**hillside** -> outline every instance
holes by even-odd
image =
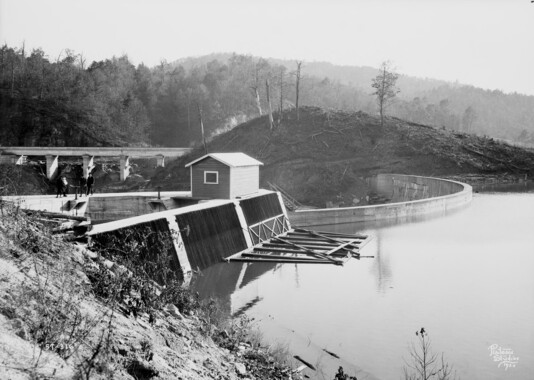
[[[303,107],[300,112],[300,120],[296,120],[296,110],[284,112],[281,125],[270,132],[267,117],[257,118],[238,126],[229,132],[214,138],[208,145],[209,152],[223,152],[242,151],[265,163],[261,170],[261,185],[266,188],[268,182],[276,183],[304,203],[323,207],[328,200],[342,205],[352,205],[356,197],[362,205],[369,190],[365,179],[378,173],[393,173],[449,177],[459,177],[469,182],[484,177],[512,180],[534,175],[534,151],[513,147],[496,140],[408,122],[395,118],[388,118],[382,129],[378,118],[362,112],[327,111],[314,107]],[[151,186],[161,185],[167,188],[189,189],[189,174],[183,165],[203,154],[203,149],[197,149],[190,155],[172,163],[152,179]]]
[[[0,202],[0,379],[26,379],[181,379],[188,380],[211,379],[227,380],[250,379],[286,379],[292,369],[281,363],[291,361],[284,350],[275,347],[270,349],[261,345],[260,338],[246,319],[230,319],[213,300],[202,302],[179,284],[167,284],[167,288],[158,288],[146,275],[147,265],[130,261],[120,262],[115,256],[111,262],[106,252],[92,251],[83,246],[67,242],[62,236],[52,235],[43,219],[27,217],[17,209]],[[125,255],[134,257],[141,251],[127,247]],[[298,374],[293,374],[295,380],[303,377]]]
[[[534,176],[534,151],[512,146],[498,140],[409,122],[389,117],[382,128],[377,117],[361,112],[328,111],[315,107],[303,107],[297,122],[295,109],[283,112],[281,124],[270,131],[267,117],[256,118],[212,139],[208,144],[209,152],[227,152],[242,151],[265,163],[260,172],[261,187],[268,188],[270,182],[282,187],[304,204],[322,207],[329,201],[341,206],[364,205],[374,201],[366,179],[378,173],[396,173],[454,178],[474,184],[489,180],[498,182],[523,180]],[[189,172],[183,165],[205,154],[203,148],[198,147],[189,155],[174,161],[168,161],[165,168],[154,168],[155,163],[149,160],[132,160],[131,176],[124,182],[119,182],[118,162],[111,160],[97,160],[95,174],[98,192],[155,191],[159,186],[163,190],[190,190]],[[3,194],[23,194],[54,193],[56,187],[44,177],[45,163],[41,160],[22,167],[2,166],[0,185]],[[74,185],[81,170],[81,160],[69,162],[64,160],[60,164],[60,169]]]
[[[170,64],[163,63],[153,68],[133,64],[126,55],[89,63],[84,61],[83,56],[70,51],[60,60],[52,60],[41,49],[33,49],[30,54],[23,48],[13,48],[4,45],[0,50],[0,133],[1,145],[22,146],[190,146],[200,141],[199,112],[208,137],[265,113],[268,108],[266,82],[269,82],[272,109],[294,107],[296,99],[295,62],[233,54],[217,54],[186,59]],[[411,77],[401,74],[397,83],[400,93],[388,111],[390,115],[414,122],[524,143],[534,144],[534,96],[509,94],[435,80]],[[371,84],[377,70],[368,67],[340,66],[322,62],[303,62],[299,91],[299,104],[346,111],[377,112]]]
[[[500,138],[534,145],[534,96],[478,88],[471,85],[428,78],[421,78],[400,73],[397,85],[400,91],[395,102],[390,106],[389,114],[414,122]],[[360,110],[371,113],[375,112],[376,108],[370,85],[372,80],[377,74],[377,68],[353,65],[349,66],[337,65],[327,62],[303,62],[303,78],[300,97],[301,104],[349,111]],[[296,70],[296,60],[285,60],[273,58],[245,57],[228,53],[220,53],[197,57],[183,59],[170,64],[174,67],[181,67],[191,72],[224,65],[234,71],[236,56],[238,62],[249,61],[268,63],[275,69],[268,77],[277,78],[276,67],[283,67],[288,74]],[[292,79],[287,77],[286,96],[289,102],[294,101],[294,95]]]

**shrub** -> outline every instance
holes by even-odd
[[[431,341],[425,329],[422,328],[415,333],[417,337],[417,344],[412,344],[410,348],[410,360],[406,362],[404,369],[404,380],[452,380],[457,378],[453,366],[446,361],[443,353],[439,356],[431,349]]]
[[[174,269],[176,264],[170,253],[171,238],[167,233],[154,231],[146,226],[138,229],[122,230],[104,237],[93,245],[93,249],[114,263],[111,270],[101,261],[95,266],[90,264],[86,268],[87,274],[92,284],[93,290],[98,297],[108,300],[114,300],[126,306],[134,316],[141,312],[147,312],[153,316],[153,311],[162,310],[164,306],[170,303],[175,305],[181,313],[188,313],[198,308],[200,304],[197,296],[192,294],[188,289],[182,286],[182,279],[180,273]]]

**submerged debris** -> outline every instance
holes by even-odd
[[[361,257],[359,251],[368,241],[369,237],[365,235],[345,234],[329,232],[319,232],[303,229],[292,229],[284,233],[277,235],[256,245],[252,248],[245,251],[229,257],[227,261],[266,262],[291,263],[312,264],[327,264],[342,265],[352,257],[359,259]]]

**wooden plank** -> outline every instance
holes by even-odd
[[[237,262],[257,262],[280,263],[292,263],[296,264],[300,263],[304,264],[338,264],[329,260],[319,259],[306,261],[298,259],[276,259],[258,258],[256,259],[252,258],[238,257],[233,258],[229,258],[228,261]]]
[[[295,244],[283,239],[274,236],[273,240],[275,240],[283,242],[287,244],[289,244],[302,249],[308,252],[313,255],[317,255],[319,257],[324,258],[330,260],[338,265],[342,265],[343,263],[337,259],[327,256],[320,252]]]
[[[346,257],[348,256],[355,257],[359,255],[359,253],[352,251],[337,251],[330,254],[331,256],[340,257]]]
[[[334,242],[319,238],[313,239],[296,238],[289,236],[288,237],[284,237],[285,239],[298,243],[310,243],[318,245],[327,245],[334,246],[339,244],[339,242]],[[343,243],[346,241],[340,241]]]
[[[306,254],[310,254],[299,249],[286,248],[272,247],[265,247],[261,246],[263,247],[255,247],[253,248],[253,252],[275,252],[293,254]],[[356,254],[356,253],[350,250],[344,249],[344,251],[334,255],[342,256],[346,254],[347,253]]]
[[[326,240],[327,238],[330,242],[331,239],[348,240],[353,240],[364,241],[368,238],[367,236],[355,235],[349,236],[351,235],[336,235],[324,234],[313,231],[310,231],[306,233],[298,233],[292,232],[287,236],[293,238],[310,239],[320,237]]]
[[[274,247],[266,247],[262,246],[260,247],[254,247],[253,249],[254,251],[265,252],[283,252],[292,253],[305,254],[307,253],[299,249],[286,248]]]
[[[312,231],[310,231],[308,232],[314,236],[318,236],[322,238],[328,239],[333,242],[340,243],[346,243],[346,242],[340,239],[331,238],[327,237],[326,236],[319,233]],[[360,242],[354,242],[349,245],[354,248],[359,249],[360,247],[353,244],[360,244]]]
[[[288,248],[292,247],[287,244],[281,243],[280,243],[264,242],[261,246],[267,247]],[[328,249],[324,247],[317,247],[301,246],[304,248],[301,248],[301,253],[305,253],[308,252],[309,254],[309,250],[314,250],[326,252]],[[314,253],[316,252],[311,252]]]
[[[312,246],[323,247],[326,249],[335,247],[335,246],[339,245],[339,243],[335,244],[331,243],[326,243],[310,241],[305,241],[288,239],[287,240],[292,242],[296,244],[299,244],[305,246]]]
[[[334,252],[339,251],[339,250],[351,245],[352,243],[350,242],[346,242],[348,243],[343,244],[338,247],[334,248],[331,250],[325,253],[325,255],[330,255]]]
[[[336,236],[341,238],[343,237],[348,238],[352,238],[367,239],[368,237],[367,235],[355,234],[345,234],[333,232],[321,231],[313,231],[313,232],[327,236]],[[292,233],[309,234],[310,230],[302,229],[294,229],[294,231],[289,232]]]
[[[297,246],[302,249],[307,250],[319,251],[321,254],[320,250],[325,252],[333,248],[338,247],[336,246],[325,246],[306,244],[300,244],[294,243],[294,246]],[[287,247],[287,244],[275,243],[265,241],[261,244],[266,247],[278,247],[280,248]]]
[[[249,253],[243,253],[242,252],[241,257],[250,257],[255,258],[253,257],[262,258],[274,258],[293,259],[297,259],[307,261],[318,260],[315,258],[307,256],[305,257],[291,256],[287,256],[276,254],[271,255],[269,254]]]
[[[295,229],[271,238],[240,254],[227,258],[228,261],[255,262],[298,263],[311,263],[320,264],[324,263],[341,265],[352,257],[360,258],[359,249],[368,242],[366,235],[354,235],[311,231],[303,229]],[[268,226],[260,225],[259,228],[268,228],[271,233],[275,232]],[[260,237],[265,232],[261,230]]]
[[[330,242],[329,243],[325,242],[316,242],[312,240],[298,240],[288,239],[288,240],[298,244],[300,244],[304,246],[314,246],[327,248],[333,248],[342,244],[349,242],[354,245],[353,249],[359,249],[359,246],[360,242],[346,241],[341,241],[336,243]]]

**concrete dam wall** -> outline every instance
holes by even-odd
[[[394,174],[380,174],[373,180],[377,192],[391,199],[393,203],[374,205],[337,208],[302,210],[291,211],[289,215],[293,226],[305,226],[361,222],[391,219],[402,219],[420,215],[435,214],[442,214],[450,210],[467,205],[472,200],[472,186],[454,181],[429,177]]]

